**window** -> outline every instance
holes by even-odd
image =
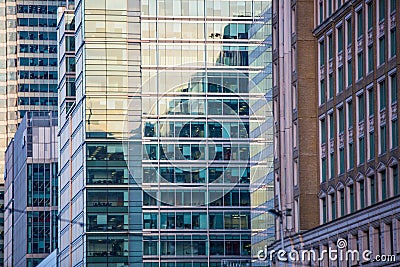
[[[334,122],[333,113],[332,113],[330,114],[329,115],[329,138],[332,139],[334,138]]]
[[[381,183],[381,192],[382,200],[385,200],[387,197],[387,183],[386,174],[386,170],[385,170],[381,172],[380,171]]]
[[[365,196],[364,181],[365,180],[361,180],[359,183],[359,188],[360,188],[359,192],[360,192],[359,196],[360,202],[360,207],[361,209],[365,207],[365,202],[364,200]]]
[[[374,176],[370,176],[369,178],[370,188],[370,203],[371,205],[375,204],[376,200],[376,191],[375,178]]]
[[[385,19],[386,7],[386,0],[379,0],[379,7],[378,5],[379,11],[379,21],[381,21]]]
[[[367,9],[368,16],[367,19],[367,23],[368,31],[372,30],[373,24],[373,10],[374,12],[373,8],[372,3],[371,1],[369,4],[368,2]]]
[[[343,91],[343,83],[344,85],[343,78],[343,66],[341,66],[338,68],[337,77],[337,89],[339,93]]]
[[[337,29],[337,47],[338,53],[341,53],[343,50],[343,30],[342,26],[339,26]]]
[[[319,46],[319,50],[320,62],[320,66],[323,66],[325,63],[325,49],[324,40],[322,40],[321,42],[320,40]]]
[[[332,0],[327,0],[327,4],[328,8],[327,6],[328,10],[328,14],[326,15],[331,16],[333,9]]]
[[[364,163],[365,155],[365,142],[364,137],[360,137],[359,140],[359,151],[358,156],[359,164],[360,164]]]
[[[374,137],[374,133],[375,132],[371,131],[369,133],[369,159],[372,160],[375,156],[375,146]]]
[[[330,194],[331,202],[331,215],[332,220],[336,219],[336,197],[333,193],[331,196]]]
[[[326,142],[326,126],[325,119],[321,119],[320,121],[321,137],[321,144],[327,143]]]
[[[325,223],[327,222],[327,207],[326,198],[322,198],[321,203],[322,201],[322,222]]]
[[[391,58],[395,56],[396,56],[397,52],[396,43],[396,29],[395,27],[391,29],[390,30],[390,56]]]
[[[385,63],[386,54],[385,41],[385,36],[381,36],[383,37],[379,38],[379,65],[381,65]]]
[[[344,132],[345,124],[344,115],[344,111],[343,107],[342,107],[338,109],[338,118],[339,130],[339,134],[345,133]]]
[[[380,154],[382,154],[386,152],[386,125],[381,125],[380,130]]]
[[[347,104],[347,118],[348,128],[352,128],[353,126],[353,112],[352,101],[348,101]]]
[[[352,59],[349,59],[347,62],[347,86],[350,86],[352,84],[353,80],[353,68]]]
[[[363,53],[362,51],[357,54],[357,78],[358,80],[362,79],[363,75]]]
[[[349,156],[348,163],[348,167],[349,169],[353,169],[354,167],[354,147],[352,142],[348,144],[348,158]]]
[[[346,20],[346,24],[347,40],[347,46],[350,46],[352,43],[353,34],[352,29],[352,20],[353,19],[349,18]]]
[[[351,213],[355,211],[355,200],[354,189],[354,185],[350,185],[349,187],[350,203],[349,202],[350,206],[350,211]]]
[[[398,165],[396,165],[391,168],[392,169],[393,183],[393,192],[395,196],[399,194],[399,180]]]
[[[323,1],[319,1],[319,22],[322,23],[324,19],[324,3]]]
[[[360,122],[364,121],[364,95],[362,94],[358,96],[358,122]]]
[[[323,80],[321,80],[320,83],[320,104],[324,104],[326,99],[325,81]]]
[[[392,104],[395,103],[397,103],[397,76],[398,75],[394,74],[390,76],[391,90],[391,100]]]
[[[330,73],[329,76],[329,99],[332,99],[334,95],[334,82],[333,73]]]
[[[345,196],[344,191],[343,189],[339,191],[340,199],[340,215],[341,217],[345,215]]]
[[[368,58],[368,73],[373,71],[374,67],[374,51],[373,44],[369,45],[368,48],[367,52]]]
[[[333,57],[333,41],[332,34],[328,35],[328,57],[330,61]]]
[[[397,0],[390,0],[390,12],[392,13],[396,11],[396,4]]]
[[[344,147],[342,147],[341,149],[340,147],[339,154],[339,174],[343,174],[345,169],[345,156]]]
[[[398,139],[399,135],[398,126],[398,122],[397,117],[396,119],[391,121],[391,126],[392,130],[391,135],[391,148],[394,148],[398,146]]]
[[[372,87],[368,89],[368,117],[370,117],[374,115],[374,92],[373,87]]]
[[[363,34],[363,24],[364,26],[363,17],[363,12],[361,8],[358,12],[357,10],[357,37],[360,38]]]
[[[333,179],[335,177],[334,162],[334,154],[332,151],[330,154],[330,161],[329,159],[330,165],[330,179]]]
[[[321,183],[326,182],[327,172],[327,164],[326,157],[325,157],[321,159]]]
[[[379,83],[380,98],[379,99],[380,106],[380,110],[382,110],[386,108],[387,97],[386,96],[386,90],[385,81],[383,81]]]

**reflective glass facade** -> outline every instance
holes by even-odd
[[[271,77],[267,73],[256,84],[253,80],[264,71],[266,55],[249,62],[249,54],[258,49],[266,37],[261,34],[249,34],[256,17],[270,6],[271,1],[144,1],[86,0],[75,2],[75,74],[76,99],[69,110],[60,112],[60,192],[61,196],[60,249],[60,263],[72,265],[82,263],[93,266],[220,266],[223,260],[239,261],[245,265],[251,263],[251,199],[252,185],[262,182],[273,164],[266,154],[272,139],[264,126],[272,115],[266,96],[270,91]],[[64,59],[60,52],[60,63]],[[59,82],[63,83],[61,72]]]
[[[27,111],[57,110],[57,36],[56,32],[57,20],[57,7],[65,5],[65,1],[51,0],[43,1],[1,0],[0,5],[0,127],[0,153],[3,154],[8,144],[16,131],[19,122]],[[0,162],[0,172],[3,173],[4,161],[1,157]]]

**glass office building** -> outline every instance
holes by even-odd
[[[57,247],[58,231],[57,215],[58,195],[57,158],[58,154],[57,135],[57,112],[29,112],[23,118],[14,138],[10,143],[6,151],[5,194],[4,202],[5,206],[4,217],[5,223],[4,246],[4,266],[21,266],[32,267],[37,265]]]
[[[4,154],[8,144],[15,134],[18,124],[27,111],[34,111],[57,110],[57,43],[56,39],[57,13],[58,6],[65,6],[65,1],[50,0],[44,1],[2,0],[0,4],[0,153]],[[4,161],[3,156],[0,160],[0,172],[3,173],[4,167]]]
[[[60,106],[60,265],[115,266],[219,266],[233,263],[248,267],[252,261],[251,252],[252,235],[251,226],[251,192],[256,191],[270,171],[272,163],[267,152],[271,142],[268,125],[272,112],[266,96],[271,88],[271,77],[265,74],[265,56],[251,62],[249,55],[263,43],[265,36],[250,33],[253,24],[261,13],[271,5],[270,1],[245,1],[177,0],[153,1],[75,0],[75,79],[76,97],[72,104]],[[64,103],[67,72],[63,66],[67,57],[60,48],[59,64],[60,104]],[[66,40],[63,36],[67,15],[67,10],[60,18],[59,46],[63,47]],[[253,82],[259,73],[263,73],[262,82]]]

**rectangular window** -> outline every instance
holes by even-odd
[[[322,23],[324,19],[324,3],[325,2],[321,1],[319,3],[319,22]]]
[[[367,50],[368,60],[368,73],[373,71],[374,69],[374,50],[373,45],[369,45],[371,46],[368,46],[368,52]]]
[[[326,142],[326,126],[325,119],[321,119],[323,120],[320,120],[321,138],[321,144],[327,143]]]
[[[344,216],[345,214],[345,203],[344,190],[340,190],[339,193],[340,191],[340,210],[341,216]]]
[[[348,46],[352,44],[352,39],[353,35],[352,28],[352,22],[351,18],[350,18],[346,20],[347,34],[347,44]]]
[[[398,126],[398,120],[396,119],[397,120],[392,120],[392,131],[391,135],[392,134],[391,138],[392,138],[391,142],[392,144],[391,148],[394,148],[398,146],[398,139],[399,135]]]
[[[337,88],[339,93],[343,91],[343,68],[342,66],[338,68],[338,79],[337,83],[338,81],[337,87],[339,88]]]
[[[327,165],[326,158],[322,158],[321,161],[321,177],[322,175],[321,180],[322,182],[326,182],[327,170]]]
[[[349,155],[348,166],[349,169],[353,169],[354,167],[354,148],[353,143],[349,143],[348,146],[348,151]]]
[[[381,21],[385,19],[386,7],[386,0],[379,0],[379,21]]]
[[[360,38],[363,34],[363,24],[364,26],[363,17],[363,13],[361,8],[357,13],[357,37]]]
[[[380,154],[382,154],[386,152],[386,125],[382,125],[380,128]]]
[[[399,0],[390,0],[390,11],[391,13],[396,11],[396,2]]]
[[[396,56],[397,52],[396,43],[396,28],[392,28],[390,31],[390,56],[391,58],[395,56]]]
[[[360,122],[364,121],[364,112],[365,114],[364,108],[365,110],[364,103],[364,95],[362,94],[358,96],[358,121]]]
[[[387,97],[386,92],[386,88],[385,81],[383,81],[379,83],[380,95],[379,94],[380,98],[379,100],[380,106],[380,110],[382,110],[386,108]]]
[[[332,34],[328,35],[328,57],[330,61],[333,57],[333,41]]]
[[[333,0],[329,0],[327,1],[328,11],[328,16],[331,16],[333,8],[332,1]]]
[[[379,65],[381,65],[385,63],[386,53],[385,42],[385,38],[384,36],[380,38],[379,39]]]
[[[398,167],[396,164],[394,167],[393,165],[392,172],[393,176],[393,180],[394,194],[395,196],[399,194],[399,182]]]
[[[397,102],[397,75],[395,74],[390,76],[391,88],[391,102],[392,104]]]
[[[352,128],[353,126],[353,111],[352,102],[350,101],[348,102],[347,103],[347,116],[348,128]]]
[[[322,80],[320,82],[320,104],[324,104],[326,99],[326,97],[325,92],[326,94],[325,86],[325,82],[326,81]]]
[[[370,132],[369,135],[369,159],[373,159],[375,156],[375,147],[374,136],[374,132]]]
[[[363,52],[359,52],[357,56],[357,78],[358,80],[362,79],[363,75]]]
[[[332,72],[330,75],[329,73],[329,99],[332,99],[334,95],[334,80]]]
[[[329,115],[329,138],[332,139],[334,138],[334,124],[333,113],[332,113],[330,114]]]
[[[374,92],[373,88],[370,88],[368,91],[368,116],[370,117],[374,115]]]
[[[374,176],[370,176],[372,177],[369,177],[370,183],[370,191],[371,205],[375,204],[376,200],[376,194],[375,185],[375,181]]]
[[[350,211],[351,213],[355,211],[355,203],[354,199],[355,201],[354,190],[354,185],[350,185],[349,187],[350,195]]]
[[[360,181],[359,183],[360,189],[360,207],[361,209],[364,208],[365,204],[364,197],[365,197],[364,193],[365,195],[364,190],[365,192],[364,185],[364,181]]]
[[[331,210],[332,220],[336,219],[336,197],[335,195],[331,195]]]
[[[339,127],[339,133],[343,133],[344,132],[345,124],[344,115],[344,111],[343,107],[342,107],[338,109],[338,113],[339,117],[338,115],[339,123],[338,121]]]
[[[326,198],[323,198],[322,201],[322,211],[323,217],[322,215],[323,219],[322,217],[323,220],[323,223],[326,223],[327,221],[327,207]]]
[[[372,0],[367,6],[367,11],[368,15],[367,13],[367,23],[368,31],[372,29],[373,25],[373,11]]]
[[[319,48],[320,62],[320,66],[323,66],[325,63],[325,47],[323,39],[319,44]]]
[[[340,148],[339,153],[339,161],[340,159],[339,172],[341,174],[343,174],[345,169],[345,157],[344,148]]]
[[[385,200],[387,197],[387,186],[386,171],[382,171],[384,172],[380,172],[381,180],[381,188],[382,200]]]
[[[365,155],[365,141],[364,137],[360,137],[362,138],[359,138],[359,162],[360,164],[364,163]]]
[[[343,50],[343,30],[342,26],[341,26],[337,28],[337,47],[338,53],[341,53]]]
[[[330,179],[333,179],[335,177],[334,164],[334,153],[330,153],[330,161],[329,159],[330,163]]]
[[[347,86],[350,86],[352,84],[353,80],[353,66],[352,61],[351,59],[347,61]]]

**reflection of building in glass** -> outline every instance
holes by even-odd
[[[259,39],[263,40],[260,45],[252,49],[249,55],[249,62],[250,66],[263,66],[259,71],[250,74],[250,92],[255,91],[263,92],[264,98],[250,104],[250,110],[252,111],[251,118],[259,123],[252,127],[251,126],[250,143],[259,142],[261,150],[253,149],[251,164],[251,205],[252,251],[253,261],[252,266],[265,266],[265,262],[259,262],[257,257],[258,251],[263,250],[266,246],[271,244],[275,239],[275,224],[273,216],[267,211],[274,207],[274,189],[273,146],[273,131],[274,127],[273,123],[272,84],[272,34],[271,29],[272,8],[271,3],[254,22],[249,32],[249,38],[257,40]]]
[[[58,6],[65,5],[65,1],[27,1],[17,0],[15,1],[1,1],[0,6],[0,103],[0,154],[4,154],[8,144],[13,137],[19,123],[26,111],[36,111],[57,110],[57,47],[56,42],[57,10]],[[0,157],[0,172],[3,173],[4,159]]]
[[[249,64],[248,53],[260,45],[265,37],[248,40],[248,32],[255,17],[270,5],[270,1],[181,1],[142,1],[139,7],[137,1],[106,1],[87,1],[76,1],[75,20],[76,99],[68,110],[60,106],[60,246],[59,259],[61,265],[114,266],[221,266],[223,260],[237,260],[245,265],[251,262],[251,207],[249,187],[253,174],[257,181],[271,168],[267,163],[255,166],[268,140],[264,135],[253,136],[258,142],[250,143],[250,136],[271,115],[263,104],[254,115],[249,107],[265,102],[266,92],[256,86],[250,86],[250,76],[262,71],[264,62]],[[64,103],[63,87],[60,83],[60,103]],[[63,83],[64,74],[61,70],[59,82]],[[61,38],[64,27],[60,27]]]
[[[6,152],[5,195],[5,210],[4,214],[6,230],[4,241],[4,260],[5,266],[35,266],[57,247],[58,228],[57,215],[58,195],[57,158],[58,154],[57,135],[57,114],[46,112],[28,112],[23,118],[14,138],[10,143]]]

